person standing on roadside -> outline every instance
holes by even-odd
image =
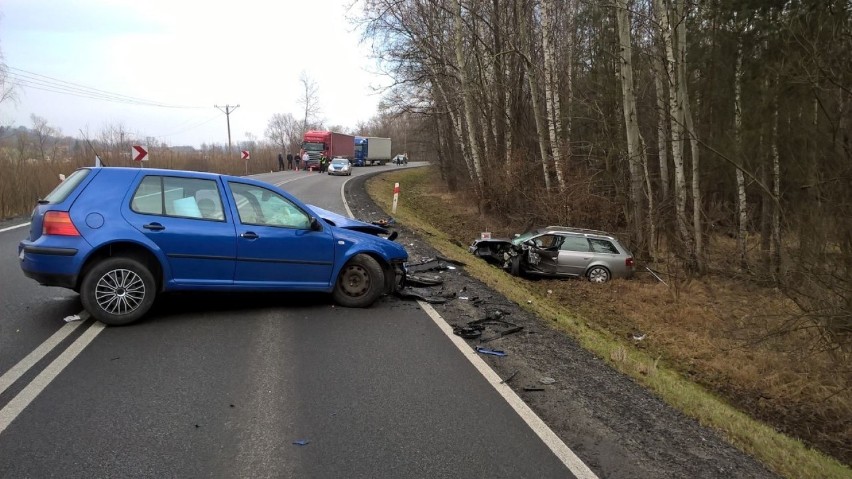
[[[287,156],[287,167],[288,171],[293,169],[293,157],[292,153],[288,153]]]
[[[284,158],[282,153],[280,152],[279,151],[278,158],[278,171],[284,171]]]
[[[303,166],[302,166],[306,171],[308,168],[308,163],[310,159],[310,157],[307,151],[305,151],[302,157]]]

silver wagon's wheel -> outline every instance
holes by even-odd
[[[587,275],[590,282],[597,283],[604,283],[610,280],[610,273],[605,267],[601,266],[594,266],[588,271]]]

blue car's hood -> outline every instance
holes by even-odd
[[[374,235],[389,235],[390,233],[386,228],[343,216],[334,212],[317,207],[317,206],[308,204],[307,206],[318,216],[330,224],[339,228],[348,229]]]

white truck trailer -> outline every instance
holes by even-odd
[[[371,164],[376,164],[383,165],[391,160],[391,138],[371,137],[366,137],[367,143],[367,151],[365,160]]]

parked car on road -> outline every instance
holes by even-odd
[[[309,291],[330,293],[335,302],[346,307],[368,307],[382,294],[397,290],[404,280],[407,253],[402,246],[381,236],[390,232],[383,228],[337,215],[327,221],[322,215],[327,211],[312,207],[273,185],[247,178],[187,171],[129,168],[83,168],[72,174],[34,207],[29,236],[20,243],[17,251],[24,274],[44,285],[70,288],[80,293],[82,304],[95,318],[109,325],[126,325],[141,318],[150,308],[159,292],[177,291]]]
[[[613,278],[630,278],[634,275],[635,265],[632,253],[621,244],[616,237],[602,231],[556,226],[549,226],[528,231],[511,239],[478,239],[473,241],[469,248],[470,252],[489,261],[500,265],[515,275],[526,274],[559,277],[587,277],[591,282],[604,283]]]
[[[352,165],[348,159],[344,158],[336,158],[331,161],[327,171],[328,175],[340,175],[351,176],[352,172]]]
[[[402,154],[397,154],[392,161],[395,164],[400,165],[407,164],[408,160],[407,156]]]

